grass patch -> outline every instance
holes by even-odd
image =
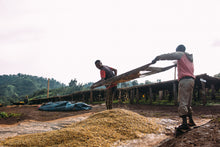
[[[17,113],[12,113],[0,112],[0,118],[5,118],[16,117],[20,117],[22,115]]]
[[[158,100],[151,103],[154,105],[170,105],[168,106],[173,105],[174,105],[174,101],[164,100]]]
[[[104,101],[99,101],[91,103],[95,105],[96,104],[102,104],[106,102]]]
[[[219,106],[220,104],[220,102],[216,102],[208,101],[207,106]]]

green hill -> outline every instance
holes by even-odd
[[[16,75],[1,75],[0,78],[0,103],[7,103],[10,101],[14,101],[20,99],[21,97],[25,97],[28,95],[32,94],[36,91],[47,88],[48,79],[41,77],[34,76],[30,75],[20,74],[20,73]],[[50,89],[56,89],[61,87],[65,85],[53,79],[50,79]]]

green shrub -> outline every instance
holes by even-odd
[[[6,118],[13,117],[17,117],[21,116],[21,114],[13,113],[0,112],[0,118]]]

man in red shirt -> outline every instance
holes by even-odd
[[[184,132],[189,130],[190,128],[188,127],[193,126],[195,126],[195,124],[192,117],[192,109],[191,107],[194,84],[195,79],[194,72],[193,58],[192,54],[186,53],[185,51],[185,47],[184,45],[180,45],[176,47],[176,52],[167,54],[164,54],[156,57],[152,62],[153,64],[157,62],[159,60],[177,60],[178,78],[179,83],[178,88],[178,100],[179,104],[178,111],[179,115],[182,119],[182,125],[181,125],[176,129],[178,129]],[[187,116],[189,118],[189,122],[187,125]]]
[[[110,78],[117,75],[117,70],[111,67],[103,65],[102,64],[100,60],[96,60],[95,63],[96,67],[99,69],[100,69],[101,80],[98,81],[98,82],[109,79]],[[112,84],[110,85],[105,85],[107,89],[106,100],[106,108],[108,109],[112,109],[112,105],[115,93],[117,89],[117,84]],[[94,89],[95,82],[91,87],[91,89]]]

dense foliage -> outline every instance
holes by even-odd
[[[85,84],[77,83],[77,80],[75,79],[73,80],[71,80],[68,86],[63,86],[59,88],[54,89],[50,89],[49,92],[49,97],[55,96],[59,96],[66,95],[73,93],[77,91],[80,91],[89,90],[91,86],[94,83],[90,82]],[[44,89],[39,90],[34,92],[33,94],[28,97],[32,99],[35,98],[46,98],[47,96],[47,89],[44,88]]]
[[[41,77],[34,76],[22,74],[18,73],[20,74],[14,75],[4,75],[0,76],[0,103],[9,103],[10,101],[14,101],[13,102],[20,99],[32,94],[36,91],[47,88],[48,79]],[[65,85],[53,79],[50,79],[50,89],[55,89],[63,86]]]
[[[91,86],[94,83],[90,82],[85,84],[78,83],[76,79],[72,80],[71,80],[68,86],[63,87],[55,89],[51,89],[49,92],[49,96],[51,97],[54,96],[58,96],[67,95],[78,91],[82,91],[89,90]],[[33,95],[30,95],[30,98],[46,98],[47,96],[47,89],[42,89],[40,90],[39,90],[33,93]],[[133,86],[139,85],[137,80],[135,80],[133,81],[126,82],[124,83],[118,84],[118,88],[132,87]],[[102,89],[106,87],[102,86],[100,87],[98,87],[98,89]]]
[[[4,75],[0,76],[0,105],[1,103],[5,105],[6,105],[23,101],[28,97],[28,99],[41,98],[46,98],[47,96],[47,89],[48,79],[41,77],[34,76],[22,74],[18,73],[20,74],[14,75]],[[59,96],[66,95],[79,91],[89,90],[91,86],[94,83],[90,82],[85,84],[79,83],[78,83],[76,79],[70,81],[68,86],[59,82],[58,82],[54,79],[50,79],[50,84],[49,95],[50,97],[55,96]],[[117,88],[133,87],[132,86],[140,85],[137,80],[133,80],[135,81],[131,81],[119,84]],[[150,83],[152,82],[146,80],[145,84]],[[98,87],[101,88],[105,88],[103,85],[102,87]]]

